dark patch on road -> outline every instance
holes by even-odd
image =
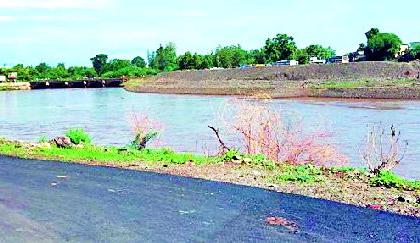
[[[384,212],[300,196],[273,192],[262,189],[153,173],[52,162],[19,159],[0,156],[0,226],[0,242],[32,241],[127,242],[161,241],[166,242],[250,242],[261,241],[274,242],[285,241],[300,242],[304,241],[319,242],[387,241],[410,242],[420,242],[420,218],[396,215]],[[284,226],[289,224],[299,228],[295,232]],[[267,223],[267,217],[273,217],[274,226]],[[10,205],[11,200],[18,206]]]

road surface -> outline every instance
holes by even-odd
[[[420,218],[401,216],[333,202],[274,192],[255,188],[159,174],[100,167],[91,167],[66,163],[19,159],[0,156],[0,242],[60,242],[64,241],[81,242],[254,242],[258,241],[273,242],[285,241],[294,242],[310,241],[315,242],[393,241],[402,242],[420,242]],[[264,220],[269,216],[282,217],[295,222],[298,226],[297,231],[281,226],[270,226]]]

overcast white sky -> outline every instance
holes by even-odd
[[[266,39],[278,33],[286,33],[293,36],[301,48],[313,43],[317,43],[335,48],[339,55],[357,49],[358,44],[365,41],[364,33],[372,27],[377,27],[384,32],[393,32],[399,35],[404,42],[420,41],[420,16],[418,12],[420,0],[409,0],[397,2],[386,0],[293,0],[261,0],[257,1],[235,0],[174,0],[170,1],[110,0],[0,0],[0,64],[13,65],[19,63],[34,65],[44,61],[53,65],[63,61],[66,65],[90,65],[89,58],[99,53],[106,53],[112,58],[131,58],[138,55],[145,57],[147,50],[154,50],[162,43],[171,41],[175,43],[180,54],[188,50],[195,52],[208,53],[219,45],[240,44],[247,49],[260,48]]]

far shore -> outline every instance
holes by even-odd
[[[420,64],[385,62],[364,62],[360,63],[322,65],[306,65],[291,67],[287,66],[281,67],[268,67],[248,69],[198,70],[179,71],[164,73],[154,76],[138,79],[132,79],[124,85],[125,89],[132,92],[149,93],[212,95],[224,95],[257,96],[263,94],[268,95],[272,98],[337,98],[360,99],[393,99],[420,100]]]

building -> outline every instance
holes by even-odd
[[[319,57],[311,57],[309,61],[310,64],[325,64],[326,62],[326,60],[320,59],[317,58]]]
[[[366,61],[367,59],[366,54],[365,56],[365,52],[364,50],[360,50],[349,54],[349,61],[351,62],[355,62]]]
[[[299,65],[299,62],[295,60],[280,60],[282,61],[278,61],[273,64],[273,66],[295,66]]]
[[[327,63],[349,63],[349,57],[348,55],[344,55],[342,56],[338,56],[332,57],[327,60]]]
[[[397,58],[402,56],[408,53],[409,49],[410,46],[407,44],[402,44],[401,46],[400,44],[400,49],[398,53],[394,56]]]
[[[0,82],[16,82],[17,80],[18,75],[16,71],[10,70],[0,70]]]

